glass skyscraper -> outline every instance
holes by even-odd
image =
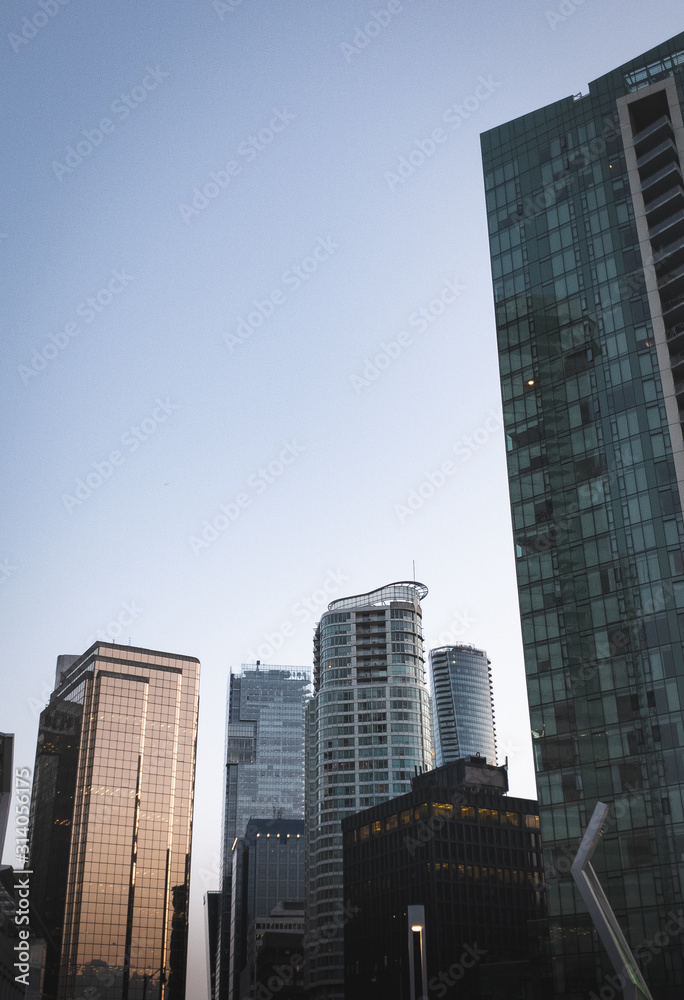
[[[89,994],[142,1000],[149,989],[150,1000],[182,1000],[185,993],[189,877],[199,689],[198,659],[126,646],[97,643],[80,657],[59,658],[56,688],[40,719],[31,809],[30,846],[31,900],[46,936],[46,964],[42,997],[62,999]]]
[[[341,818],[410,790],[410,780],[416,769],[433,768],[428,692],[425,688],[421,602],[428,588],[417,582],[397,582],[365,594],[333,601],[317,626],[314,642],[314,696],[307,708],[307,943],[305,975],[311,1000],[331,1000],[344,996],[343,926],[351,914],[345,913],[343,895]]]
[[[257,988],[254,972],[256,955],[262,943],[263,925],[280,902],[296,905],[300,913],[303,909],[305,893],[305,832],[303,820],[279,819],[253,819],[248,822],[244,837],[238,838],[233,850],[231,934],[231,982],[237,983],[234,993],[236,1000],[255,996]],[[301,937],[304,928],[298,925]]]
[[[684,653],[684,527],[681,508],[684,483],[684,198],[683,165],[684,33],[592,82],[588,94],[572,96],[483,134],[482,143],[519,596],[547,878],[556,998],[578,1000],[601,990],[612,971],[569,874],[569,866],[598,799],[612,803],[610,821],[593,863],[656,1000],[673,1000],[684,991],[682,932],[672,920],[683,912],[684,864]]]
[[[233,1000],[239,985],[235,976],[231,977],[231,893],[234,840],[245,836],[249,819],[275,819],[302,820],[304,816],[304,714],[311,683],[310,667],[266,665],[244,663],[240,674],[231,674],[229,683],[225,757],[226,768],[224,797],[219,919],[219,940],[216,973],[216,1000]]]
[[[491,676],[491,664],[485,652],[470,644],[459,644],[431,649],[429,656],[429,672],[433,717],[433,735],[435,747],[436,766],[467,756],[481,755],[491,765],[496,765],[496,743]]]

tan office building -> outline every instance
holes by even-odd
[[[184,997],[187,941],[187,918],[200,663],[195,658],[99,642],[80,657],[59,657],[55,691],[41,716],[32,801],[31,836],[32,901],[43,923],[47,943],[43,996],[68,1000],[94,988],[103,1000],[171,1000]]]

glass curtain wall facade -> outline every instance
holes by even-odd
[[[240,674],[231,674],[229,684],[225,755],[226,768],[224,794],[221,870],[220,878],[219,939],[216,973],[216,1000],[233,1000],[239,985],[235,978],[230,976],[231,958],[231,890],[234,840],[245,836],[249,819],[304,819],[304,713],[311,682],[311,668],[297,666],[265,665],[243,663]]]
[[[429,656],[430,669],[429,674],[433,716],[433,735],[435,747],[436,767],[469,755],[480,755],[491,765],[496,765],[496,742],[491,675],[491,664],[485,652],[468,643],[431,649]]]
[[[231,980],[239,983],[235,993],[236,1000],[257,995],[257,987],[254,968],[254,959],[261,943],[257,938],[256,922],[265,922],[279,902],[295,902],[300,909],[303,905],[305,889],[305,837],[303,820],[249,820],[244,838],[238,838],[233,851],[233,889],[231,927]]]
[[[7,828],[11,804],[12,792],[14,783],[13,762],[14,734],[0,733],[0,854],[3,847]]]
[[[588,94],[570,97],[483,134],[482,144],[517,573],[543,840],[545,846],[556,998],[576,1000],[599,992],[611,970],[569,874],[569,866],[598,799],[612,803],[611,820],[593,862],[656,1000],[674,1000],[684,989],[681,932],[671,933],[673,915],[683,913],[684,841],[684,732],[681,712],[684,696],[684,527],[682,519],[683,447],[680,411],[684,331],[684,132],[682,128],[684,33],[591,83]]]
[[[427,595],[427,587],[417,582],[397,582],[366,594],[333,601],[317,626],[314,642],[314,696],[307,708],[307,945],[305,975],[309,997],[313,1000],[336,1000],[344,995],[343,925],[350,916],[343,907],[341,818],[410,790],[414,770],[433,768],[429,702],[424,673],[421,600]]]
[[[58,676],[59,682],[40,721],[31,811],[30,866],[34,873],[32,902],[49,934],[44,995],[64,1000],[92,991],[131,1000],[142,1000],[147,990],[158,1000],[183,1000],[185,989],[188,898],[200,663],[194,658],[130,647],[97,643]]]

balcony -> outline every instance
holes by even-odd
[[[684,283],[684,263],[663,274],[658,281],[658,290],[662,297],[664,292],[668,293],[672,290],[677,290],[680,283]]]
[[[656,225],[649,229],[649,237],[651,241],[661,245],[667,242],[672,242],[673,238],[681,232],[684,233],[684,208],[681,208]],[[658,237],[664,237],[664,239],[658,239]]]
[[[645,205],[646,214],[650,225],[654,225],[674,212],[680,205],[684,205],[684,188],[678,185],[675,185],[652,201]]]
[[[645,176],[649,176],[663,168],[671,163],[679,164],[676,145],[672,139],[668,138],[641,156],[637,158],[637,166],[643,181]]]
[[[684,186],[680,167],[678,161],[674,160],[661,169],[650,175],[642,180],[641,186],[645,201],[648,199],[650,205],[651,201],[659,197],[671,187],[676,185]]]
[[[680,322],[666,330],[666,334],[668,342],[677,340],[680,337],[684,336],[684,322]],[[684,340],[681,345],[684,349]]]
[[[677,325],[684,319],[684,293],[666,303],[668,304],[663,306],[663,317],[666,323],[673,323]]]
[[[675,383],[675,384],[684,380],[684,354],[679,353],[670,355],[670,365]]]
[[[652,143],[673,135],[672,123],[669,116],[665,114],[660,117],[633,136],[633,141],[635,148],[642,147],[650,139]]]
[[[653,264],[658,265],[669,259],[673,263],[678,263],[678,258],[684,250],[684,234],[672,242],[658,250],[653,256]]]

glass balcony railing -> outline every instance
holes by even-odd
[[[633,142],[635,147],[642,145],[647,139],[656,137],[661,132],[672,135],[672,123],[668,115],[663,115],[647,126],[638,133],[633,136]]]
[[[680,310],[684,304],[684,293],[672,299],[666,304],[663,304],[663,317],[671,317],[675,310]]]
[[[653,165],[654,166],[662,160],[664,165],[669,159],[677,162],[677,149],[673,140],[669,138],[637,158],[637,167],[640,171]]]
[[[659,170],[643,179],[641,185],[645,200],[647,192],[652,192],[652,197],[658,197],[666,188],[668,183],[678,181],[680,185],[683,183],[680,167],[677,159],[669,163]]]
[[[670,228],[675,227],[684,220],[684,209],[679,209],[660,223],[649,229],[648,233],[651,240],[664,233]]]
[[[660,263],[670,257],[684,248],[684,236],[680,236],[674,241],[661,249],[653,255],[653,263],[656,264]]]
[[[646,214],[650,216],[660,208],[666,206],[670,203],[679,199],[684,199],[684,188],[678,185],[669,189],[663,194],[659,196],[652,201],[645,205]]]
[[[658,290],[661,294],[668,289],[676,285],[680,279],[684,278],[684,264],[682,264],[663,275],[658,282]]]

